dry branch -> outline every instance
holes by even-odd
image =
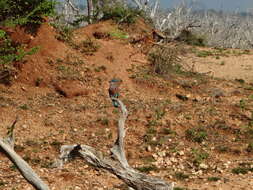
[[[0,147],[8,157],[18,169],[23,177],[36,189],[39,190],[49,190],[49,188],[40,178],[33,170],[28,164],[28,163],[21,158],[14,150],[13,148],[14,146],[14,131],[15,125],[17,122],[18,118],[16,118],[16,119],[13,123],[8,131],[7,136],[4,140],[0,136]]]
[[[118,99],[113,99],[119,102],[121,110],[121,115],[119,119],[118,126],[118,137],[111,151],[112,155],[108,156],[104,156],[100,151],[98,151],[91,147],[86,145],[65,145],[61,147],[61,152],[59,162],[59,166],[63,166],[64,162],[70,160],[68,159],[73,158],[77,155],[84,159],[88,163],[94,167],[104,169],[115,175],[124,182],[130,187],[137,190],[173,190],[174,183],[170,183],[170,184],[165,181],[155,177],[153,177],[143,174],[129,166],[125,154],[124,145],[125,129],[124,125],[127,118],[128,114],[127,110],[124,104]]]

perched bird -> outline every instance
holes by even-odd
[[[119,86],[121,85],[122,81],[121,79],[117,79],[113,78],[113,79],[109,81],[109,94],[110,98],[118,98],[119,96]],[[114,106],[115,107],[119,107],[119,105],[117,101],[113,100],[112,101],[112,102]]]

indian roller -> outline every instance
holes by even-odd
[[[110,98],[118,98],[119,96],[119,86],[121,85],[122,81],[121,79],[115,79],[115,78],[109,81],[109,94]],[[115,107],[119,107],[119,105],[117,101],[113,100],[112,101],[112,102],[114,106]]]

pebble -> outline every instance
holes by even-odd
[[[203,163],[202,163],[198,166],[202,169],[208,169],[208,165],[207,165]]]
[[[172,163],[170,159],[168,158],[166,159],[165,160],[165,164],[168,166],[172,165]]]
[[[177,159],[173,157],[171,157],[170,160],[172,162],[177,163]]]
[[[164,157],[166,156],[166,152],[165,151],[162,151],[157,153],[159,155],[157,156]]]
[[[153,151],[152,150],[152,148],[149,144],[148,147],[145,149],[149,152]]]

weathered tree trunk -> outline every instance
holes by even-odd
[[[18,169],[23,177],[36,189],[39,190],[49,190],[49,188],[40,178],[27,163],[27,162],[22,159],[13,149],[14,145],[14,133],[13,133],[15,125],[17,121],[17,119],[16,119],[10,128],[5,139],[2,139],[0,136],[0,147],[13,163]]]
[[[88,23],[91,24],[92,22],[94,10],[93,0],[87,0],[88,15]]]

